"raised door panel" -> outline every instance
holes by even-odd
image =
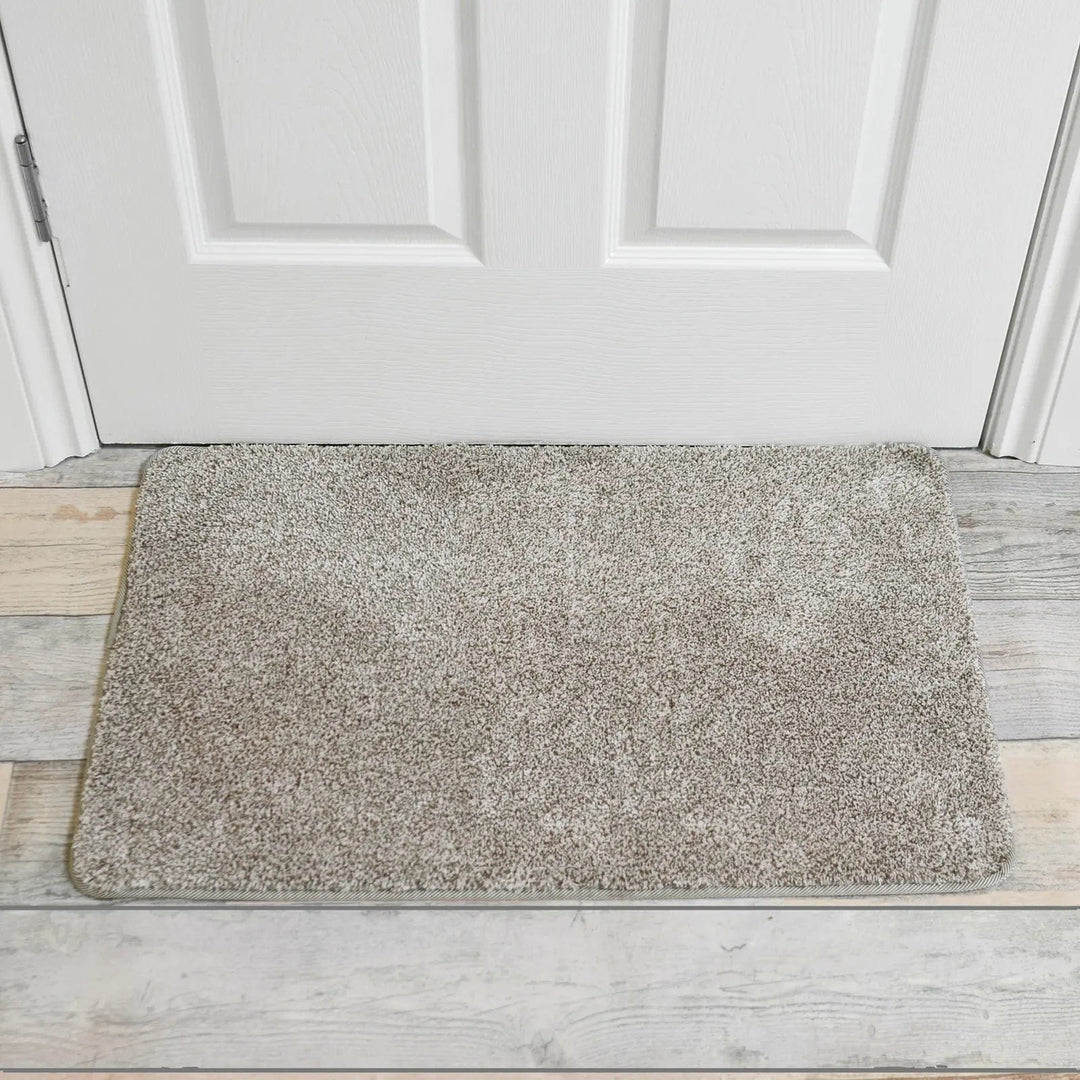
[[[709,261],[731,266],[774,258],[784,265],[797,253],[824,267],[881,269],[888,265],[932,30],[935,0],[776,0],[746,5],[712,0],[616,0],[610,261],[650,265]]]
[[[472,10],[456,0],[368,0],[358,5],[332,0],[308,0],[303,4],[268,4],[255,0],[149,0],[156,64],[178,181],[185,197],[191,253],[195,261],[226,260],[236,255],[272,262],[320,255],[380,259],[459,256],[463,262],[475,261],[474,156],[468,152],[475,115],[472,63]]]
[[[232,0],[203,5],[233,212],[236,223],[429,225],[425,89],[419,12],[416,6],[378,0],[347,7],[329,0],[307,0],[303,6],[262,4],[252,0]]]
[[[876,25],[881,5],[870,0],[841,0],[825,5],[815,0],[774,0],[742,6],[710,0],[676,0],[669,12],[658,177],[657,227],[679,229],[844,230],[871,67]]]

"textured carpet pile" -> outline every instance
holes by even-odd
[[[850,893],[975,888],[992,883],[1008,866],[1011,833],[942,466],[928,450],[907,445],[855,448],[606,447],[223,447],[166,449],[146,469],[72,851],[73,879],[94,896],[303,898],[691,896],[796,891]]]

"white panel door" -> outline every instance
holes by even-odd
[[[895,438],[971,446],[979,436],[1080,37],[1080,3],[1068,0],[214,0],[0,0],[0,17],[70,280],[69,305],[103,441],[858,441]]]

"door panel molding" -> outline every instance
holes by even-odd
[[[615,0],[612,6],[607,265],[765,266],[875,270],[889,268],[931,41],[938,0],[883,0],[875,28],[872,7],[854,7],[851,14],[864,13],[870,42],[843,41],[843,19],[809,20],[801,31],[808,40],[818,70],[801,73],[819,81],[822,100],[809,118],[778,114],[760,127],[772,132],[782,128],[791,143],[756,147],[757,153],[787,154],[792,167],[798,164],[797,145],[811,125],[824,137],[842,113],[851,131],[831,133],[846,156],[842,166],[834,166],[832,154],[823,154],[818,187],[826,205],[817,206],[803,194],[798,207],[768,204],[747,208],[753,220],[722,225],[709,218],[740,211],[725,195],[718,162],[684,154],[682,162],[670,158],[692,144],[701,150],[700,116],[678,108],[678,100],[712,79],[718,101],[724,96],[714,61],[717,43],[707,35],[710,7],[681,16],[674,41],[670,0]],[[859,71],[860,52],[867,53],[864,84],[829,86],[837,71],[852,65]],[[732,139],[705,139],[722,156],[732,154]],[[853,65],[836,63],[836,50],[846,48]],[[792,191],[806,185],[792,173]],[[679,64],[671,65],[674,50],[679,50]],[[713,120],[724,109],[707,109]],[[731,134],[756,138],[736,128]],[[849,101],[836,101],[847,90]],[[679,209],[690,205],[689,218]]]
[[[0,37],[0,252],[0,409],[0,469],[34,469],[58,463],[68,457],[85,455],[99,446],[51,245],[38,239],[28,210],[22,177],[14,153],[14,137],[24,131],[17,101],[9,75]],[[47,194],[48,166],[46,162],[44,180]]]
[[[201,264],[258,263],[477,266],[480,262],[478,163],[475,159],[477,119],[475,19],[471,0],[423,0],[415,26],[399,26],[412,53],[414,81],[392,102],[402,115],[392,116],[377,92],[392,72],[365,71],[361,57],[393,50],[344,50],[354,58],[351,72],[336,68],[337,81],[350,80],[350,99],[365,98],[369,114],[352,117],[352,159],[370,153],[367,127],[400,133],[399,145],[384,149],[383,160],[368,164],[371,190],[351,193],[335,183],[335,165],[320,148],[304,144],[311,125],[254,134],[247,152],[230,157],[230,132],[242,131],[248,96],[273,84],[287,66],[271,56],[259,57],[266,86],[246,73],[233,89],[240,101],[228,102],[229,87],[215,64],[213,33],[230,42],[246,29],[235,7],[228,9],[233,25],[209,26],[204,5],[148,0],[146,10],[152,55],[191,262]],[[346,95],[330,79],[323,96],[335,101]],[[333,192],[358,204],[335,205]],[[304,8],[303,25],[319,27]],[[287,22],[292,9],[280,8],[276,16]],[[325,39],[341,28],[336,24],[322,30]],[[308,43],[325,51],[327,39]],[[291,203],[298,195],[303,201],[298,210]]]
[[[1077,332],[1080,321],[1080,56],[1066,98],[1059,131],[1036,223],[980,446],[992,455],[1053,464],[1080,464],[1080,343]]]

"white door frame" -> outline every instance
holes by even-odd
[[[1036,224],[980,446],[993,456],[1010,456],[1031,462],[1080,465],[1080,276],[1080,58],[1069,88]]]
[[[1061,464],[1080,464],[1080,225],[1080,57],[1067,98],[1030,249],[980,447],[992,455]],[[5,57],[0,56],[0,271],[0,469],[36,469],[94,451],[99,445],[52,246],[39,240],[28,212],[21,171],[14,154],[14,138],[25,130]]]
[[[23,132],[22,120],[0,40],[0,469],[36,469],[91,452],[99,445],[51,243],[39,241],[30,215],[20,167],[15,156],[14,138]]]

